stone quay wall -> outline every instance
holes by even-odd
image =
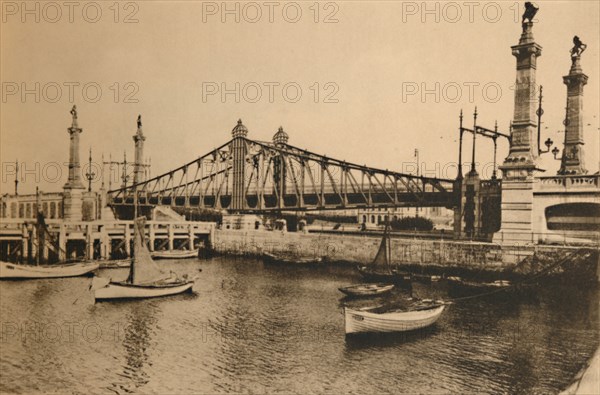
[[[528,244],[520,246],[502,247],[500,244],[449,240],[437,240],[392,237],[391,242],[392,264],[397,264],[402,267],[421,268],[425,272],[442,272],[459,274],[463,271],[478,272],[507,272],[525,275],[536,273],[581,248],[577,247],[536,245]],[[378,249],[381,240],[380,236],[364,234],[344,234],[310,233],[244,230],[232,230],[216,229],[212,239],[212,247],[216,252],[231,255],[259,256],[266,252],[278,253],[285,252],[301,257],[313,258],[322,257],[326,262],[354,264],[366,264],[372,261]],[[597,249],[588,248],[593,269],[597,274],[598,256]]]

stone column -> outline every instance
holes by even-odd
[[[580,64],[581,51],[579,51],[577,47],[572,50],[572,65],[569,74],[563,77],[563,81],[567,86],[567,110],[565,122],[565,136],[561,166],[558,172],[559,175],[578,175],[588,173],[584,166],[584,154],[583,147],[584,143],[583,126],[583,87],[587,84],[588,76],[583,73]]]
[[[501,230],[494,235],[494,241],[509,244],[527,242],[531,242],[533,228],[532,211],[533,201],[534,171],[537,170],[536,163],[539,153],[537,145],[536,90],[536,77],[537,57],[541,56],[542,47],[535,43],[532,32],[533,23],[529,21],[522,24],[523,31],[518,45],[512,47],[512,53],[516,58],[516,76],[514,113],[509,154],[500,168],[503,174],[502,185],[502,208]]]
[[[82,193],[82,221],[95,221],[98,217],[97,196],[95,192],[89,192],[87,191]]]
[[[94,251],[94,234],[92,224],[87,224],[86,227],[86,231],[85,235],[86,239],[86,255],[87,259],[93,259]]]
[[[59,251],[58,253],[59,257],[59,261],[63,261],[67,259],[67,250],[66,252],[67,244],[67,239],[66,224],[64,223],[60,223],[59,228],[58,243],[59,247]]]
[[[171,224],[170,222],[168,225],[168,250],[171,251],[174,249],[174,243],[175,233],[172,222]]]
[[[69,175],[68,180],[63,188],[64,192],[63,196],[64,202],[64,217],[65,221],[82,221],[82,194],[85,188],[81,180],[81,173],[79,155],[79,140],[82,129],[78,127],[77,114],[76,106],[71,110],[72,118],[72,125],[68,130],[70,137],[69,164]]]
[[[133,138],[135,145],[134,168],[134,178],[133,183],[137,184],[143,181],[144,175],[143,153],[144,147],[145,136],[143,134],[142,128],[141,115],[139,115],[137,121],[137,131]]]
[[[110,250],[110,239],[107,232],[106,225],[100,225],[99,229],[100,235],[100,255],[101,259],[108,259],[110,256],[111,251]]]

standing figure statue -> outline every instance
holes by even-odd
[[[141,115],[138,115],[137,121],[137,125],[138,129],[142,127]]]
[[[71,116],[72,114],[73,120],[77,120],[77,111],[76,106],[75,104],[70,112]]]
[[[573,58],[579,58],[582,53],[584,52],[587,47],[587,45],[581,42],[578,36],[574,36],[573,41],[574,46],[570,51],[572,59]]]
[[[522,16],[522,25],[526,25],[526,21],[533,22],[533,18],[534,18],[539,9],[540,8],[536,7],[533,3],[529,2],[525,2],[525,10]]]

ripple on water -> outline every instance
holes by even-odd
[[[336,288],[361,281],[352,268],[338,267],[317,268],[265,266],[258,260],[217,258],[210,260],[161,261],[171,270],[192,275],[203,269],[193,295],[142,301],[94,304],[89,292],[90,278],[11,282],[0,282],[0,315],[2,319],[2,351],[0,355],[0,392],[56,392],[68,388],[75,392],[128,394],[133,393],[349,393],[539,393],[556,392],[564,387],[598,345],[598,291],[567,288],[542,293],[537,299],[499,301],[477,300],[450,306],[435,326],[416,333],[344,337],[342,305],[358,307],[407,299],[409,292],[397,288],[391,296],[367,300],[345,300]],[[443,297],[447,294],[442,284],[424,285],[416,283],[413,294],[423,297]],[[116,279],[127,275],[127,270],[100,271]],[[61,335],[52,339],[52,329],[61,328]]]

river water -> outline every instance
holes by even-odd
[[[341,293],[336,288],[361,281],[351,267],[292,267],[264,265],[259,259],[219,257],[207,260],[163,261],[169,268],[180,273],[193,274],[202,269],[194,293],[153,300],[95,303],[89,289],[91,278],[0,282],[0,392],[17,393],[51,392],[70,393],[288,393],[552,393],[564,389],[599,345],[599,291],[576,286],[548,289],[535,296],[517,300],[479,299],[452,304],[434,327],[413,334],[379,335],[346,338],[344,334]],[[416,284],[413,292],[420,297],[447,297],[443,284],[426,285]],[[99,272],[116,280],[126,277],[127,269],[112,269]],[[398,290],[393,298],[407,298],[408,294]]]

